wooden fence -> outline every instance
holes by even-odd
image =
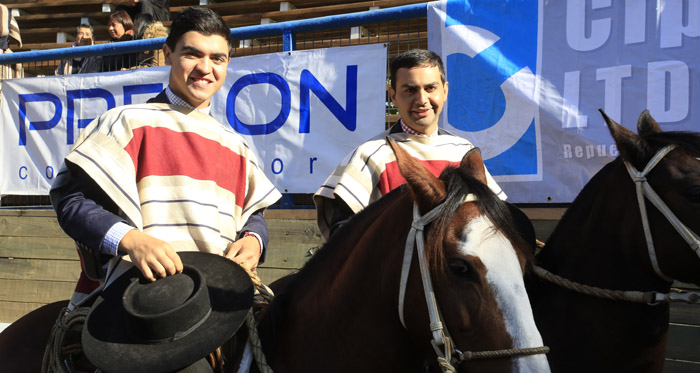
[[[0,214],[0,323],[10,323],[30,311],[42,305],[70,297],[80,272],[80,266],[74,243],[59,227],[53,210],[9,210],[1,209]],[[270,243],[266,256],[266,263],[258,270],[263,282],[268,283],[300,268],[314,249],[324,243],[315,221],[315,210],[268,210],[265,215],[269,225]]]
[[[0,209],[0,323],[10,323],[32,310],[44,304],[70,297],[79,273],[80,268],[73,241],[67,237],[57,224],[53,210],[40,210]],[[258,269],[263,282],[268,283],[280,277],[298,270],[323,242],[315,220],[315,210],[267,210],[265,214],[270,235],[270,242],[265,263]],[[676,373],[700,373],[700,306],[674,304],[671,308],[671,323],[665,372]],[[527,208],[523,209],[533,222],[538,238],[546,240],[565,209],[543,208]]]

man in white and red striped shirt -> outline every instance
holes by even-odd
[[[394,154],[386,142],[386,137],[390,136],[411,155],[437,176],[449,165],[457,166],[466,152],[474,147],[469,141],[438,128],[438,120],[448,94],[448,86],[441,57],[429,50],[415,49],[398,55],[391,65],[391,98],[398,110],[401,119],[387,131],[362,144],[344,159],[314,195],[319,228],[326,239],[351,216],[405,182],[398,169]],[[488,186],[504,201],[506,196],[487,171]]]
[[[171,68],[167,88],[146,104],[121,106],[106,112],[96,119],[83,131],[68,155],[52,186],[51,197],[59,223],[66,233],[78,243],[84,266],[71,303],[78,304],[103,281],[107,262],[114,268],[128,258],[150,281],[180,272],[184,269],[178,251],[199,251],[224,255],[249,270],[255,269],[263,256],[268,237],[267,228],[262,212],[282,196],[263,172],[244,138],[210,116],[211,98],[225,82],[231,47],[230,30],[222,18],[211,9],[192,7],[179,12],[172,24],[170,33],[163,48],[164,59]]]

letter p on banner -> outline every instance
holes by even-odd
[[[51,93],[45,92],[44,93],[24,94],[19,94],[19,108],[18,112],[19,132],[19,146],[27,146],[27,130],[49,130],[56,126],[60,121],[63,107],[59,97]],[[43,109],[46,109],[46,103],[53,108],[53,118],[46,120],[30,120],[27,124],[27,103],[36,103],[37,107],[40,102],[44,103]],[[51,110],[34,110],[31,113],[51,113]]]

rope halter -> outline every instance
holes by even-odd
[[[445,203],[444,201],[421,217],[417,202],[413,203],[413,219],[411,228],[407,237],[401,273],[398,305],[399,317],[402,325],[406,328],[404,317],[404,303],[407,281],[413,254],[413,247],[416,247],[423,288],[429,315],[430,327],[433,337],[431,343],[437,355],[437,360],[442,372],[456,372],[455,366],[463,361],[474,359],[518,356],[548,353],[550,348],[546,347],[509,349],[477,352],[462,352],[455,347],[447,329],[443,324],[440,310],[437,303],[425,254],[424,245],[424,227],[435,219],[443,210]],[[476,196],[470,193],[464,196],[463,202],[471,202],[476,201]]]
[[[669,222],[689,245],[692,250],[700,257],[700,239],[696,233],[689,229],[686,225],[682,223],[653,189],[648,182],[646,177],[651,170],[670,152],[677,147],[674,145],[669,145],[658,151],[641,172],[632,166],[628,161],[623,161],[630,176],[635,183],[637,198],[650,260],[653,268],[658,276],[668,282],[672,282],[673,279],[665,275],[661,270],[657,258],[648,219],[644,197],[648,198],[651,203],[666,217]]]

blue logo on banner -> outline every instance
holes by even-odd
[[[537,175],[537,144],[535,122],[537,105],[534,100],[535,90],[535,71],[537,55],[538,3],[532,0],[500,1],[469,0],[453,1],[447,0],[445,28],[441,30],[444,57],[449,84],[447,122],[456,129],[469,132],[477,145],[482,148],[488,169],[494,175]]]

